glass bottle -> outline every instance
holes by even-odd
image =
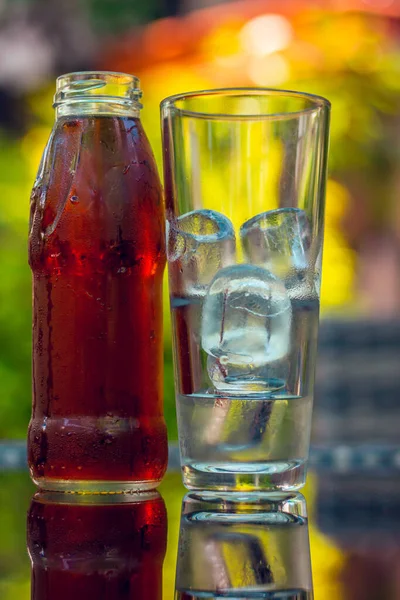
[[[33,480],[40,488],[62,491],[127,491],[155,488],[165,472],[167,460],[167,438],[162,399],[163,368],[162,339],[162,281],[165,262],[164,210],[161,185],[152,151],[140,121],[141,95],[138,79],[130,75],[105,72],[80,72],[58,77],[54,105],[57,118],[44,152],[32,193],[29,241],[29,260],[33,275],[33,406],[28,435],[28,459]]]

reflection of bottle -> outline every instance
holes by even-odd
[[[162,600],[162,567],[166,546],[167,519],[164,501],[157,492],[143,493],[143,500],[130,496],[69,496],[62,499],[62,504],[54,500],[55,495],[50,493],[38,494],[33,498],[28,515],[28,547],[32,564],[32,600],[88,600],[93,599],[124,600],[132,597],[138,600]]]
[[[233,599],[242,598],[246,599],[265,598],[285,600],[309,600],[313,598],[306,510],[304,498],[299,494],[290,493],[261,494],[200,492],[187,494],[183,502],[176,579],[176,600],[188,600],[229,598]]]
[[[29,255],[33,276],[33,409],[29,432],[29,462],[33,478],[42,488],[58,490],[117,491],[152,488],[162,479],[167,459],[167,438],[162,406],[162,279],[165,261],[164,216],[161,187],[153,155],[139,118],[141,93],[136,78],[127,75],[106,73],[77,73],[58,78],[55,101],[57,119],[46,148],[32,194]]]

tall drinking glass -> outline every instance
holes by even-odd
[[[168,261],[173,333],[178,424],[184,484],[190,489],[238,490],[275,489],[295,490],[302,487],[306,476],[313,397],[315,360],[317,343],[327,154],[330,104],[323,98],[301,93],[261,89],[229,89],[183,94],[165,99],[161,106],[164,158],[164,177],[167,209]]]

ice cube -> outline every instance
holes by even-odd
[[[247,262],[265,267],[280,277],[287,277],[290,272],[305,272],[310,267],[311,229],[308,217],[303,210],[296,208],[280,208],[280,209],[264,212],[252,218],[243,224],[240,229],[240,235]]]
[[[205,296],[207,287],[219,269],[235,262],[235,234],[232,224],[228,218],[216,211],[205,209],[192,211],[168,223],[168,259],[170,266],[172,293],[180,293],[186,296]]]
[[[202,347],[207,354],[207,370],[214,387],[222,391],[234,393],[274,390],[284,387],[287,369],[287,357],[290,349],[292,312],[291,303],[283,282],[265,269],[253,265],[241,264],[221,269],[214,278],[209,288],[203,304],[201,334]]]

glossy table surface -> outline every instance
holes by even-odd
[[[314,596],[315,600],[400,600],[400,479],[398,469],[383,471],[379,469],[363,470],[322,468],[310,472],[304,492],[308,514]],[[162,536],[168,537],[162,573],[150,569],[146,591],[140,591],[140,584],[133,590],[100,591],[86,580],[85,597],[101,598],[112,600],[121,598],[155,600],[161,599],[161,587],[164,600],[173,600],[175,593],[175,579],[182,501],[185,494],[179,473],[170,471],[158,489],[165,503],[167,516],[158,517],[156,532],[151,539],[152,523],[149,511],[140,513],[138,518],[143,519],[139,546],[132,542],[132,547],[110,545],[110,532],[118,527],[115,515],[93,523],[96,530],[96,543],[85,549],[85,559],[78,568],[84,572],[96,552],[104,553],[104,548],[108,547],[106,554],[114,569],[125,560],[124,552],[129,554],[129,560],[135,562],[139,572],[146,569],[142,553],[139,558],[135,553],[146,550],[146,560],[160,562],[165,549]],[[5,600],[26,600],[31,597],[31,568],[26,546],[27,513],[35,490],[25,469],[3,470],[0,474],[0,599]],[[41,587],[36,580],[34,600],[57,600],[74,595],[75,588],[68,589],[68,579],[63,578],[68,570],[75,569],[78,559],[82,561],[82,529],[85,525],[85,519],[68,522],[69,514],[54,526],[57,519],[51,512],[31,515],[30,519],[44,522],[43,528],[55,538],[51,541],[31,540],[42,535],[41,526],[30,530],[30,543],[37,551],[36,561],[44,560],[45,569],[55,569],[53,587]],[[308,562],[308,549],[300,546],[295,548],[295,563]],[[252,593],[230,596],[230,598],[270,598],[260,589],[257,594],[253,585]],[[180,561],[187,552],[194,552],[188,540],[180,550]],[[227,571],[236,569],[234,565],[229,565],[230,555],[226,552],[224,567]],[[75,532],[76,547],[72,544],[68,527]],[[52,563],[52,553],[56,552],[59,563]],[[65,595],[57,590],[57,578]],[[72,600],[81,600],[78,593]]]

